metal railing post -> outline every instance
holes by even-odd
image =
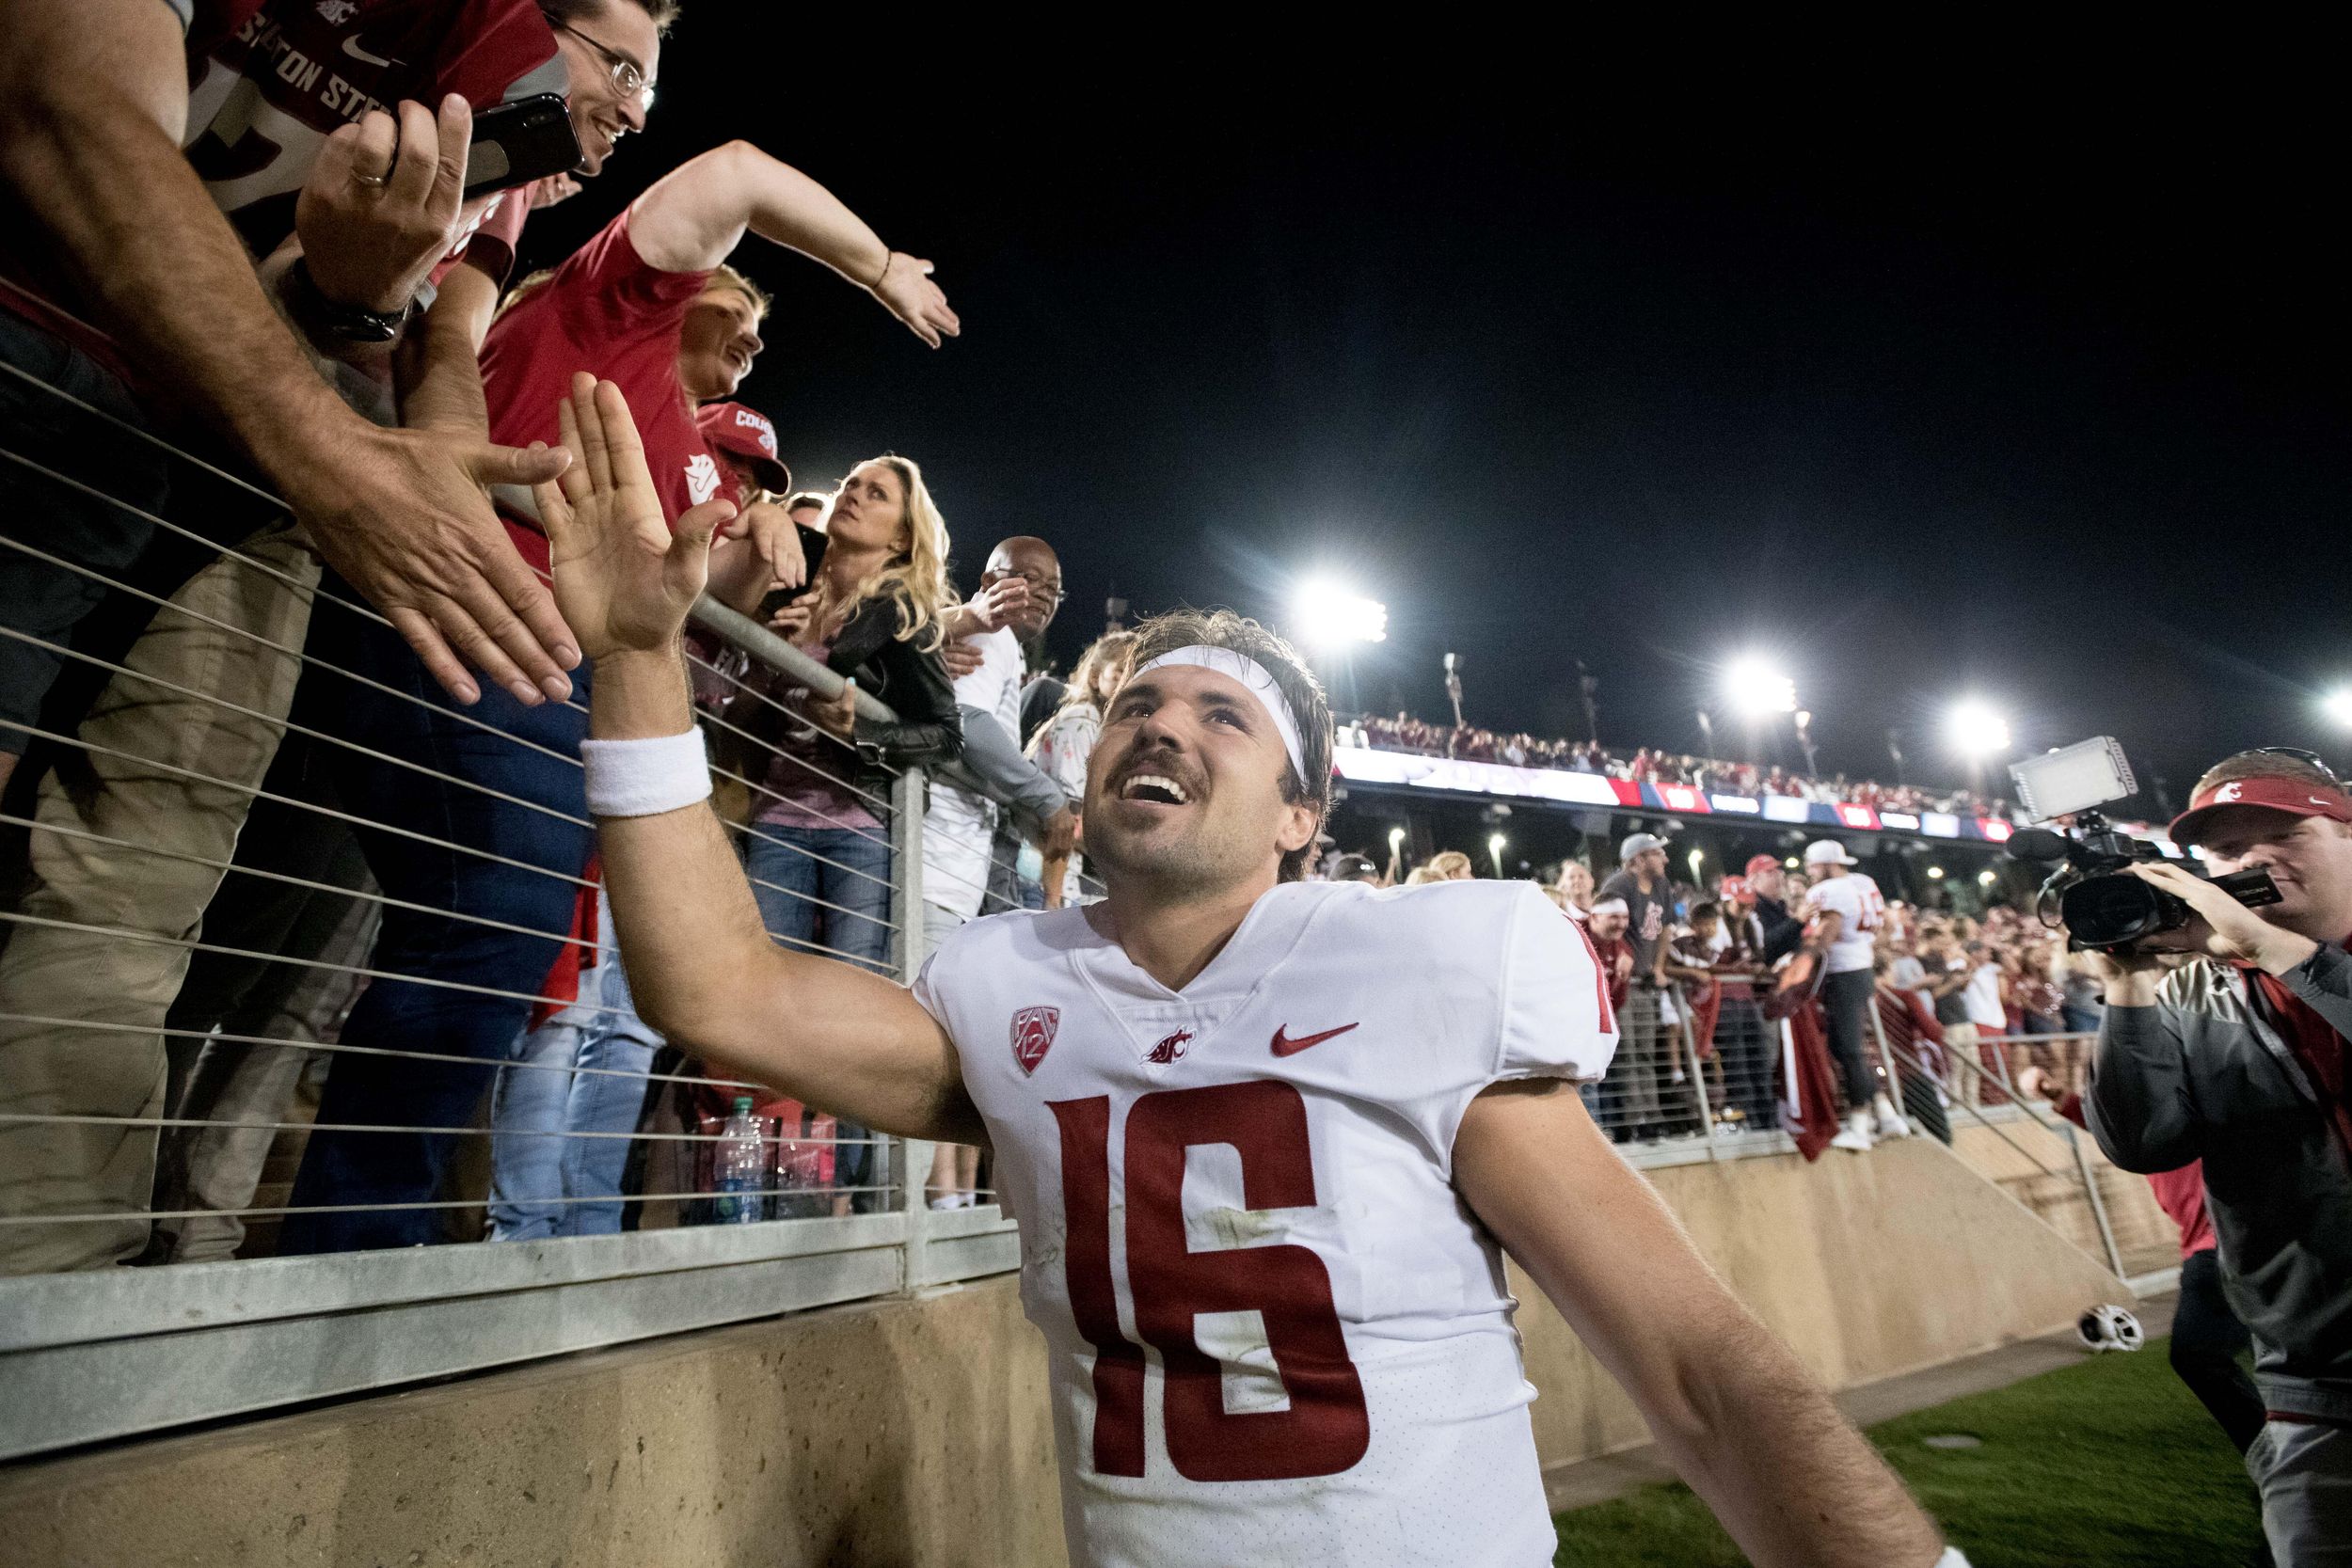
[[[909,767],[892,784],[892,826],[891,916],[895,928],[893,961],[896,976],[902,985],[913,985],[928,954],[925,937],[923,885],[923,824],[927,799],[925,775],[920,768]]]
[[[1671,988],[1678,1017],[1678,1026],[1693,1096],[1699,1110],[1700,1135],[1707,1140],[1709,1160],[1720,1159],[1711,1104],[1706,1086],[1703,1065],[1696,1049],[1695,1037],[1688,993],[1677,980]]]
[[[2103,1245],[2112,1271],[2120,1278],[2125,1277],[2124,1266],[2096,1180],[2095,1172],[2082,1145],[2078,1130],[2070,1123],[2064,1123],[2065,1133],[2086,1193]]]
[[[1897,1114],[1908,1123],[1909,1117],[1905,1110],[1901,1080],[1898,1065],[1891,1050],[1878,1004],[1878,994],[1874,986],[1868,1016],[1873,1035],[1877,1041],[1883,1068],[1887,1079],[1887,1091],[1890,1101],[1896,1108]]]
[[[901,985],[913,985],[927,955],[923,893],[923,825],[926,803],[926,780],[922,768],[909,766],[892,782],[892,850],[891,902],[894,926],[894,970]],[[928,1140],[893,1139],[893,1166],[907,1224],[902,1252],[902,1288],[914,1291],[926,1278],[930,1214],[927,1183],[935,1147]]]

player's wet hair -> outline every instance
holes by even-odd
[[[1334,725],[1327,695],[1308,664],[1283,638],[1263,625],[1224,610],[1208,611],[1182,609],[1147,620],[1137,628],[1132,668],[1139,670],[1158,657],[1189,646],[1216,647],[1239,654],[1263,667],[1288,703],[1297,724],[1305,779],[1285,764],[1282,798],[1289,803],[1311,806],[1318,833],[1329,810]],[[1301,880],[1316,851],[1311,836],[1307,845],[1283,854],[1278,878],[1284,882]]]

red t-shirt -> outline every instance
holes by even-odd
[[[293,230],[294,198],[327,136],[373,109],[389,112],[404,98],[434,108],[450,92],[464,96],[477,112],[505,100],[566,89],[567,78],[550,26],[532,0],[199,0],[189,35],[192,66],[186,156],[256,256],[265,256]]]
[[[675,371],[680,325],[709,276],[708,271],[665,272],[646,264],[629,241],[626,210],[558,267],[549,280],[501,314],[489,329],[480,359],[493,441],[519,447],[559,440],[558,404],[569,395],[571,375],[583,369],[617,384],[630,407],[665,515],[671,521],[720,491],[722,473],[693,421],[692,405]],[[525,560],[544,571],[548,562],[547,540],[535,527],[510,517],[507,526]]]
[[[327,135],[373,108],[389,111],[404,98],[433,106],[453,91],[479,110],[512,98],[565,90],[568,79],[549,25],[531,0],[176,0],[186,23],[191,84],[185,149],[189,161],[256,259],[266,257],[292,232],[296,196]],[[119,345],[92,324],[69,274],[28,246],[24,255],[0,245],[0,304],[92,354],[135,388],[140,381]],[[485,246],[478,263],[501,278],[530,203],[524,199],[501,202],[514,231],[496,230],[504,252]]]

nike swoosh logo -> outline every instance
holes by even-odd
[[[1314,1045],[1359,1027],[1359,1022],[1352,1022],[1343,1026],[1304,1037],[1294,1038],[1286,1037],[1286,1026],[1279,1027],[1272,1037],[1271,1046],[1272,1053],[1277,1057],[1284,1057],[1303,1051]]]
[[[388,68],[404,63],[398,60],[372,55],[360,47],[358,36],[355,35],[344,38],[343,52],[356,59],[379,67]]]

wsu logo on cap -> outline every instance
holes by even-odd
[[[1033,1074],[1047,1053],[1057,1031],[1059,1008],[1052,1006],[1033,1006],[1020,1009],[1012,1016],[1010,1043],[1013,1057],[1025,1075]]]
[[[2242,782],[2233,781],[2219,785],[2213,796],[2211,803],[2216,804],[2234,802],[2241,799],[2243,792]]]

